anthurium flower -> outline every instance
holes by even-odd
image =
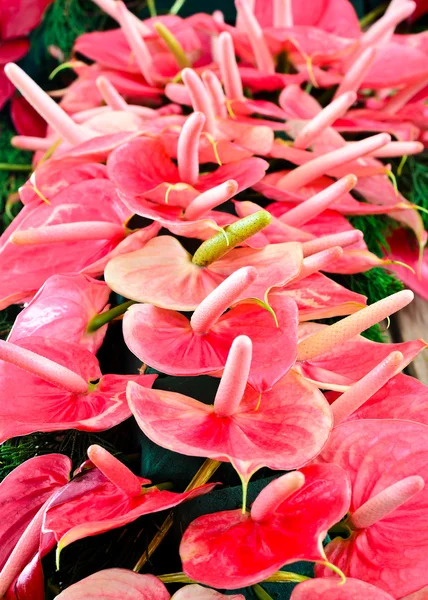
[[[171,508],[187,500],[209,492],[215,484],[204,485],[187,492],[179,493],[160,490],[155,487],[143,487],[151,481],[136,476],[126,467],[103,448],[95,445],[88,448],[88,456],[95,468],[85,471],[65,486],[50,504],[44,520],[43,530],[54,534],[58,544],[58,552],[76,540],[102,533],[129,523],[141,516]]]
[[[170,596],[164,584],[158,579],[152,575],[135,573],[124,569],[113,568],[97,572],[83,579],[67,588],[56,597],[56,600],[82,600],[90,597],[96,600],[121,600],[125,598],[137,598],[140,600],[170,600]]]
[[[71,274],[69,275],[54,275],[48,279],[28,305],[19,314],[8,337],[8,341],[12,342],[30,336],[37,336],[80,344],[95,354],[103,342],[106,331],[106,326],[92,333],[87,332],[88,323],[96,315],[102,312],[107,306],[110,290],[106,284],[81,274]]]
[[[50,454],[32,458],[21,464],[8,475],[0,484],[0,505],[3,511],[7,510],[8,518],[2,520],[0,527],[0,593],[3,597],[11,585],[22,572],[26,572],[27,585],[37,569],[41,568],[40,563],[43,554],[47,553],[54,545],[54,540],[45,535],[42,543],[41,537],[41,528],[44,513],[49,502],[58,490],[68,482],[69,473],[72,465],[68,457],[58,454]],[[16,588],[18,593],[23,582],[18,579]],[[43,594],[43,590],[38,590],[38,594]]]
[[[220,512],[201,516],[190,524],[181,540],[180,551],[184,572],[190,577],[207,585],[231,589],[247,586],[261,581],[284,565],[301,559],[320,561],[325,560],[321,543],[328,529],[346,513],[350,498],[349,482],[343,471],[335,465],[313,465],[285,475],[271,482],[257,497],[249,513],[238,510]],[[211,568],[213,564],[217,565],[216,569]]]
[[[92,179],[72,185],[61,191],[50,200],[36,205],[32,202],[24,207],[18,216],[0,238],[0,255],[5,268],[0,289],[0,306],[4,308],[10,304],[17,303],[32,297],[35,293],[51,275],[63,273],[73,273],[90,267],[111,253],[126,237],[130,232],[124,225],[132,214],[119,199],[112,184],[107,179]],[[157,234],[158,226],[141,231],[150,235]],[[89,274],[97,276],[103,272],[104,263],[96,274],[92,270]],[[102,216],[99,211],[102,204]]]
[[[276,323],[270,311],[256,303],[244,302],[225,312],[246,294],[258,272],[252,267],[245,267],[233,273],[200,303],[190,321],[180,313],[159,308],[149,304],[131,306],[123,318],[124,339],[130,350],[143,362],[165,373],[176,375],[196,375],[213,373],[224,368],[229,350],[236,336],[245,335],[250,336],[254,349],[252,368],[247,382],[259,393],[269,390],[285,374],[295,362],[298,311],[295,302],[291,298],[282,297],[273,299],[271,305],[276,315]],[[285,335],[288,345],[284,345]]]
[[[413,268],[414,273],[398,264],[392,264],[390,268],[394,271],[401,280],[418,295],[428,301],[428,249],[423,250],[422,260],[421,253],[415,240],[410,239],[409,232],[403,229],[392,232],[394,233],[388,239],[389,252],[387,254],[387,258],[392,260],[401,262],[406,264]]]
[[[271,244],[259,249],[247,248],[235,248],[263,229],[270,221],[270,214],[263,210],[224,227],[223,231],[205,241],[192,257],[176,239],[167,235],[152,239],[140,250],[116,257],[107,264],[104,274],[110,288],[128,298],[141,302],[145,302],[164,308],[186,311],[194,310],[207,295],[216,289],[219,284],[241,267],[250,266],[257,268],[259,275],[250,288],[246,291],[247,297],[255,297],[263,300],[267,291],[274,286],[284,286],[298,275],[301,269],[303,259],[301,244],[295,243]],[[155,271],[157,278],[152,278]]]
[[[152,385],[155,377],[150,375],[102,375],[96,357],[81,345],[34,336],[10,342],[0,341],[0,369],[1,373],[0,440],[4,441],[10,438],[38,431],[54,431],[66,429],[76,429],[90,431],[99,431],[108,429],[131,416],[125,397],[126,382],[133,379],[144,385]],[[8,402],[12,396],[14,401]]]
[[[293,372],[286,375],[269,391],[261,396],[246,385],[250,374],[252,357],[252,342],[247,336],[238,336],[232,343],[213,405],[206,405],[185,395],[159,390],[148,392],[136,384],[127,386],[127,396],[130,407],[142,431],[158,445],[186,455],[207,457],[230,462],[238,472],[245,486],[253,474],[263,466],[279,470],[290,470],[302,466],[318,453],[327,440],[332,423],[329,409],[323,396],[316,387],[305,382],[303,378]]]
[[[348,578],[344,582],[337,578],[318,578],[301,583],[294,589],[291,595],[291,600],[316,600],[320,599],[327,600],[361,600],[363,597],[369,600],[393,600],[394,597],[387,593],[383,590],[372,585],[356,579]]]
[[[141,137],[121,145],[110,154],[107,164],[108,176],[121,193],[121,197],[134,212],[140,214],[140,201],[144,200],[164,206],[169,205],[186,209],[199,194],[232,179],[238,182],[238,192],[250,187],[262,179],[268,166],[267,162],[258,158],[249,158],[222,166],[209,174],[200,174],[198,154],[199,139],[205,120],[203,113],[194,113],[187,121],[180,134],[177,155],[178,167],[172,162],[160,138]],[[143,210],[147,202],[142,205]]]
[[[229,600],[246,600],[242,594],[230,594],[226,596],[212,589],[206,588],[199,585],[194,584],[185,586],[173,595],[172,600],[220,600],[226,598]]]
[[[349,526],[350,538],[336,537],[326,548],[326,554],[345,574],[373,584],[397,597],[405,596],[428,584],[425,549],[428,543],[426,526],[428,493],[425,484],[428,474],[427,468],[428,430],[426,425],[402,420],[360,420],[345,423],[334,429],[327,446],[322,454],[322,460],[340,465],[347,472],[352,484],[352,497],[349,515],[346,522]],[[412,530],[412,536],[403,536],[403,531]]]

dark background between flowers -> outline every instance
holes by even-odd
[[[185,457],[156,446],[141,433],[132,419],[105,433],[94,434],[72,431],[32,435],[8,441],[0,447],[0,480],[22,462],[37,454],[59,452],[69,455],[76,467],[84,460],[87,447],[92,443],[99,443],[113,452],[137,473],[152,480],[155,484],[172,482],[174,491],[183,491],[204,460]],[[100,569],[115,567],[131,568],[144,551],[166,515],[145,516],[134,523],[111,532],[75,543],[62,552],[60,571],[56,571],[52,553],[44,560],[47,600],[72,583]],[[74,78],[69,70],[61,71],[52,82],[48,76],[58,63],[46,53],[49,45],[58,46],[68,59],[76,36],[89,31],[112,28],[117,26],[88,0],[55,0],[48,9],[40,26],[30,34],[31,51],[19,64],[45,89],[57,89],[67,86]],[[185,504],[175,510],[174,526],[160,547],[144,568],[145,572],[162,574],[181,570],[178,547],[182,532],[193,519],[202,514],[238,508],[241,502],[241,491],[239,480],[230,465],[224,464],[213,479],[222,483],[210,494]],[[111,325],[98,356],[104,373],[135,373],[140,365],[123,343],[120,321]],[[402,285],[393,275],[382,269],[373,269],[365,274],[337,277],[338,281],[350,289],[366,295],[371,303],[401,289]],[[428,155],[408,159],[398,183],[400,191],[412,202],[428,208]],[[213,400],[219,380],[208,377],[170,377],[160,374],[154,387],[184,393],[209,404]],[[4,230],[19,210],[21,203],[15,202],[17,189],[25,181],[26,175],[0,171],[0,230]],[[386,239],[393,223],[385,216],[351,217],[352,224],[363,231],[370,250],[379,255],[387,244]],[[31,154],[10,148],[9,142],[14,132],[7,106],[0,114],[0,163],[29,164]],[[180,12],[182,16],[221,9],[228,21],[233,21],[235,16],[232,0],[187,0]],[[249,487],[249,503],[268,481],[279,474],[263,469],[257,473]],[[274,600],[287,600],[290,595],[293,584],[270,584],[263,586]],[[0,337],[6,338],[19,308],[13,307],[0,312]],[[353,0],[360,18],[381,6],[377,0]],[[126,3],[131,10],[143,18],[148,16],[147,3],[135,0]],[[285,569],[309,575],[313,571],[310,563],[297,563]],[[367,337],[383,342],[382,330],[376,326],[366,332]],[[167,12],[173,0],[157,0],[156,5],[159,14]],[[247,600],[257,598],[252,590],[248,588],[243,591]],[[419,22],[412,27],[412,31],[422,29],[426,24]],[[112,304],[122,300],[113,296]],[[422,213],[428,228],[428,218]],[[312,0],[301,0],[309,5]]]

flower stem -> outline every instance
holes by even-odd
[[[120,316],[123,315],[130,306],[137,302],[130,300],[114,307],[111,309],[97,315],[90,320],[87,329],[87,333],[92,333],[111,321]]]
[[[252,586],[252,588],[255,594],[259,600],[273,600],[271,596],[258,584],[256,584]]]
[[[176,0],[171,8],[169,12],[173,15],[177,15],[183,6],[185,4],[186,0]]]
[[[30,164],[16,164],[0,163],[0,171],[13,171],[22,172],[20,171],[26,172],[31,171],[34,167]]]
[[[279,583],[299,583],[311,579],[310,577],[291,572],[283,571],[278,571],[264,580],[264,582]]]
[[[156,534],[149,544],[147,549],[134,566],[133,571],[138,573],[150,558],[166,536],[173,524],[174,519],[173,512],[170,512],[164,521]],[[207,483],[217,470],[222,462],[210,459],[206,459],[189,484],[185,491],[189,491]],[[181,577],[181,579],[160,579],[166,583],[178,582],[183,583],[195,583],[189,579],[182,573],[177,573],[163,576],[164,578],[177,577]]]
[[[181,583],[192,584],[197,583],[197,582],[187,577],[183,572],[178,572],[180,573],[174,573],[158,576],[157,575],[158,579],[164,583]]]

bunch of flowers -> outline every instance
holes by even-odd
[[[292,0],[236,0],[237,26],[228,25],[219,11],[183,19],[173,14],[141,21],[118,0],[93,0],[120,25],[111,31],[86,34],[76,40],[75,51],[92,63],[73,61],[77,77],[58,104],[13,62],[5,66],[6,76],[49,126],[45,137],[15,136],[13,145],[34,152],[34,172],[19,192],[23,208],[0,239],[0,308],[24,304],[6,341],[0,341],[0,443],[37,432],[107,431],[132,417],[149,443],[171,452],[206,459],[185,490],[178,493],[137,475],[99,443],[87,448],[87,460],[75,470],[67,456],[58,453],[35,456],[14,469],[0,484],[0,504],[8,514],[0,524],[0,598],[34,600],[45,598],[42,559],[56,547],[59,570],[62,549],[80,540],[122,527],[146,515],[211,498],[222,483],[208,483],[223,462],[239,475],[243,499],[231,510],[204,510],[184,527],[178,548],[183,572],[158,577],[140,572],[174,524],[171,512],[132,571],[114,568],[100,571],[57,593],[60,600],[126,598],[169,600],[166,583],[187,584],[172,595],[175,600],[220,599],[224,590],[234,590],[233,598],[270,598],[262,582],[296,582],[291,599],[423,599],[428,595],[428,428],[427,387],[400,372],[428,345],[422,340],[396,344],[371,342],[360,334],[410,303],[414,294],[406,289],[367,306],[367,298],[337,283],[337,275],[362,273],[374,267],[394,269],[408,285],[427,296],[426,234],[418,208],[398,192],[390,165],[380,160],[420,153],[427,141],[428,52],[426,34],[396,35],[394,31],[417,7],[411,0],[393,0],[383,16],[364,32],[347,0],[311,3],[311,13]],[[97,356],[110,323],[122,319],[124,343],[142,365],[137,374],[102,374]],[[398,225],[383,258],[373,254],[346,216],[386,214]],[[213,403],[208,393],[197,399],[179,382],[203,376],[216,384]],[[304,560],[315,566],[311,578],[282,568]],[[410,231],[416,243],[402,246]],[[250,495],[251,480],[261,485]]]

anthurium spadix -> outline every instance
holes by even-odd
[[[396,597],[402,597],[420,589],[428,584],[426,561],[428,506],[428,489],[425,483],[428,476],[428,429],[426,425],[402,420],[366,420],[344,422],[334,429],[327,445],[321,455],[323,460],[340,466],[347,472],[352,484],[352,497],[349,515],[346,522],[351,535],[346,539],[337,536],[325,548],[328,558],[348,576],[363,580],[377,586]],[[412,536],[402,535],[405,531],[412,531]],[[319,575],[322,569],[317,569]]]
[[[224,312],[244,296],[258,275],[254,267],[244,267],[232,274],[202,301],[192,316],[190,321],[180,313],[156,307],[148,304],[131,306],[125,314],[123,321],[124,339],[129,349],[143,362],[162,372],[175,375],[196,375],[214,373],[223,369],[226,363],[228,353],[234,339],[240,335],[248,335],[253,345],[252,367],[247,381],[259,393],[267,391],[286,374],[295,361],[296,351],[298,311],[294,300],[285,297],[275,298],[270,303],[276,315],[276,322],[273,315],[258,303],[245,301]]]
[[[279,470],[289,470],[301,467],[317,455],[327,440],[332,424],[330,409],[324,397],[317,388],[292,371],[278,381],[271,390],[260,395],[247,385],[248,377],[251,370],[252,346],[250,338],[240,335],[232,343],[213,405],[207,405],[182,394],[158,390],[151,392],[131,382],[127,389],[128,402],[140,428],[156,444],[186,455],[207,457],[232,463],[246,486],[253,473],[264,466]]]
[[[44,531],[53,533],[57,542],[59,551],[76,540],[102,533],[129,523],[144,515],[169,509],[187,500],[209,492],[216,484],[207,484],[183,493],[176,493],[159,489],[155,487],[145,487],[151,481],[136,476],[122,463],[103,448],[95,445],[88,448],[88,457],[95,467],[84,471],[63,488],[50,504],[44,520]]]
[[[25,337],[34,336],[57,339],[82,345],[95,354],[103,342],[107,327],[103,327],[92,333],[87,332],[89,320],[106,309],[108,302],[110,290],[106,284],[82,274],[70,274],[68,275],[54,275],[48,279],[31,301],[19,314],[8,337],[8,341],[13,342]]]
[[[301,559],[319,561],[325,560],[321,543],[328,529],[342,518],[348,509],[350,498],[350,487],[348,479],[340,466],[329,465],[314,465],[286,474],[268,484],[261,492],[253,504],[250,512],[243,512],[239,509],[204,515],[192,522],[185,532],[180,545],[180,553],[184,571],[189,577],[212,587],[232,589],[250,585],[261,581],[283,566]],[[213,564],[218,565],[216,569],[211,568]]]
[[[241,267],[251,266],[257,268],[259,275],[250,288],[246,290],[246,297],[254,297],[264,301],[266,292],[273,286],[284,286],[300,273],[303,257],[302,248],[299,243],[272,244],[256,250],[248,247],[234,248],[259,232],[270,222],[270,214],[262,210],[230,225],[203,243],[192,257],[176,238],[164,235],[150,240],[146,246],[137,251],[116,257],[109,262],[105,270],[105,278],[110,288],[128,298],[141,302],[146,302],[162,308],[185,311],[194,310],[207,295],[216,289],[219,284]],[[157,274],[154,279],[153,272]]]
[[[344,583],[340,578],[327,577],[325,578],[318,578],[301,583],[294,589],[291,595],[291,600],[360,600],[365,597],[368,600],[394,600],[394,597],[387,593],[383,590],[368,583],[348,577]]]
[[[143,385],[152,385],[156,376],[146,375],[108,375],[102,376],[97,359],[91,352],[80,345],[54,339],[33,336],[9,342],[0,341],[0,398],[0,438],[2,442],[10,438],[38,431],[54,431],[68,429],[76,429],[90,431],[99,431],[108,429],[128,418],[131,414],[125,398],[125,390],[127,382],[132,379],[138,381]],[[8,401],[13,396],[14,402]]]
[[[34,573],[33,569],[37,570],[40,566],[42,555],[54,547],[54,540],[44,536],[43,543],[41,539],[42,521],[47,505],[58,490],[67,483],[72,464],[69,458],[60,454],[50,454],[32,458],[21,464],[8,475],[0,484],[0,505],[3,511],[8,514],[8,518],[3,519],[0,528],[0,593],[3,598],[9,588],[17,579],[16,590],[19,594],[20,586],[19,577],[25,569],[27,590]],[[43,596],[43,591],[38,588],[37,592]]]

